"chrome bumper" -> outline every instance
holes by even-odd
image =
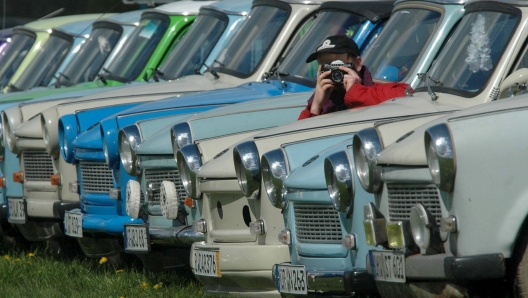
[[[185,247],[189,248],[194,242],[198,242],[205,241],[205,237],[203,233],[198,233],[193,231],[191,226],[169,227],[153,227],[149,226],[149,233],[151,241],[154,244],[164,246],[174,246]]]

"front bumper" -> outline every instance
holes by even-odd
[[[83,213],[82,222],[83,233],[107,233],[121,238],[124,231],[124,224],[143,224],[143,219],[133,219],[129,216],[117,215],[111,215],[89,214]]]
[[[205,241],[205,237],[203,233],[198,233],[193,231],[191,226],[167,227],[155,227],[149,226],[149,233],[151,242],[156,245],[165,246],[172,246],[185,247],[189,248],[194,242],[198,242]]]
[[[439,293],[443,293],[454,297],[464,295],[467,290],[465,286],[460,286],[461,282],[464,283],[475,281],[504,278],[506,271],[506,266],[504,256],[500,254],[491,254],[462,257],[456,257],[452,255],[445,254],[429,255],[413,255],[405,258],[405,266],[407,283],[395,283],[380,281],[376,282],[378,290],[383,297],[409,297],[414,296],[427,297],[431,297]],[[367,271],[372,274],[371,258],[367,256]]]
[[[372,275],[368,273],[366,269],[358,269],[356,268],[352,270],[336,271],[329,271],[313,270],[307,269],[306,274],[309,294],[315,292],[331,295],[338,295],[344,293],[355,293],[362,292],[360,293],[377,292],[375,282]],[[275,273],[275,265],[272,271],[274,280],[276,278]],[[290,263],[286,263],[283,265],[290,265]]]
[[[219,264],[221,272],[221,277],[215,277],[196,275],[195,276],[205,287],[206,291],[211,294],[240,294],[244,296],[263,296],[268,295],[277,296],[279,295],[272,277],[272,271],[273,265],[290,261],[289,247],[285,245],[258,245],[255,243],[236,243],[214,244],[209,245],[202,242],[197,242],[192,245],[190,257],[190,265],[194,272],[195,263],[194,254],[194,250],[218,250],[220,253],[220,260]]]

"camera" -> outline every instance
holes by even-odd
[[[340,60],[335,60],[337,61],[334,61],[330,64],[323,64],[321,71],[324,72],[330,70],[331,70],[330,77],[333,83],[337,83],[339,84],[343,83],[344,76],[346,73],[339,69],[340,65],[354,70],[353,66],[349,63],[345,64],[344,62]]]

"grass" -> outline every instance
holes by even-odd
[[[22,251],[8,250],[4,247],[0,248],[0,297],[7,297],[145,297],[203,297],[203,289],[199,282],[195,280],[189,268],[176,271],[156,273],[142,269],[140,261],[127,263],[123,269],[116,270],[114,266],[104,259],[97,260],[85,257],[82,252],[70,257],[56,259],[48,253],[44,243],[33,243],[30,249]]]

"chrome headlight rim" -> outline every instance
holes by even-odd
[[[454,187],[456,174],[456,155],[451,131],[447,123],[440,123],[427,129],[424,134],[424,143],[428,165],[433,181],[440,190],[448,192],[452,191]]]
[[[260,156],[256,145],[254,141],[247,141],[236,145],[233,149],[233,158],[237,179],[242,193],[247,197],[251,197],[255,195],[258,197],[260,191],[261,173]]]
[[[139,128],[135,125],[130,125],[118,131],[118,149],[121,163],[124,169],[129,175],[134,176],[138,173],[136,173],[137,157],[136,150],[142,140],[141,135]]]
[[[3,140],[5,140],[4,144],[7,143],[7,148],[14,153],[18,153],[19,150],[16,147],[16,139],[14,135],[14,131],[11,130],[11,124],[10,124],[8,119],[6,113],[2,111],[1,115],[2,119],[2,122],[4,126],[4,136]]]
[[[171,142],[173,150],[174,158],[177,163],[177,154],[178,150],[184,147],[193,143],[193,139],[190,127],[187,122],[181,122],[183,123],[178,123],[172,126],[170,133],[171,135]]]
[[[351,165],[350,157],[347,151],[341,151],[332,154],[325,158],[324,165],[325,178],[330,198],[335,209],[339,212],[349,214],[353,212],[354,204],[354,193],[355,189],[353,173],[353,168]]]
[[[261,158],[261,173],[262,179],[266,193],[272,205],[277,208],[281,209],[285,208],[285,201],[284,180],[289,173],[289,168],[286,156],[282,148],[269,151],[263,154]]]
[[[370,193],[376,193],[380,190],[381,182],[381,169],[377,164],[376,158],[381,152],[383,148],[383,144],[376,128],[372,127],[361,130],[353,136],[353,148],[354,162],[356,170],[360,183],[365,190]]]
[[[194,144],[190,144],[178,150],[177,155],[177,165],[181,180],[185,190],[188,196],[194,199],[198,199],[200,197],[200,193],[197,187],[197,177],[196,173],[202,165],[201,155],[198,147]]]

